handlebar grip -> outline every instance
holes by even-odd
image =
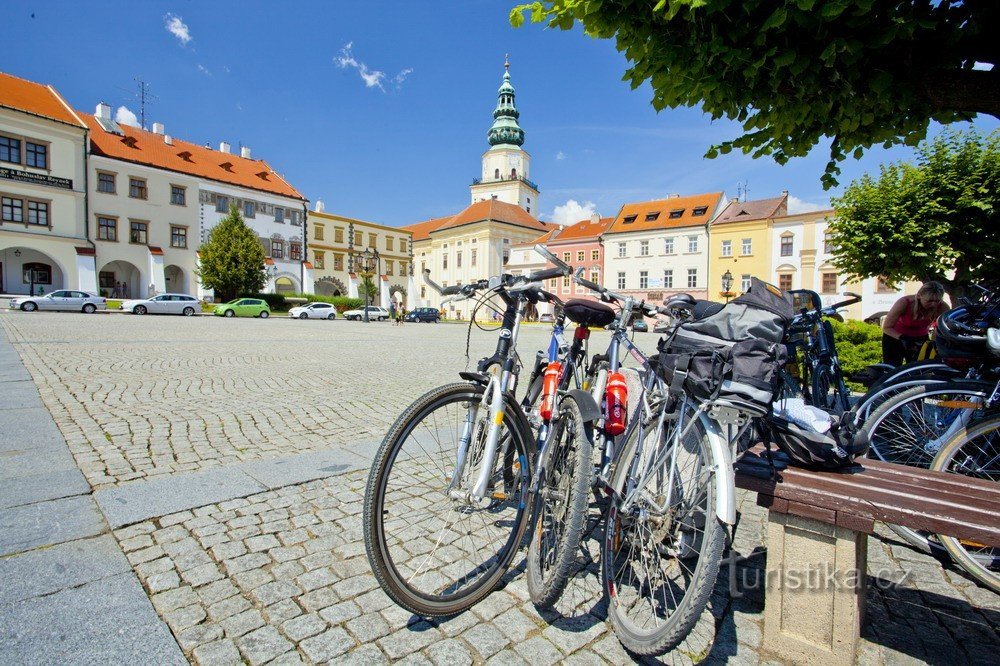
[[[443,296],[458,295],[461,291],[461,286],[454,285],[443,288],[439,293]]]
[[[600,293],[603,291],[603,287],[596,283],[585,279],[581,277],[576,279],[577,283],[595,292]]]
[[[543,280],[560,277],[566,275],[566,271],[562,268],[549,268],[551,269],[546,269],[530,274],[527,278],[529,282],[541,281]]]

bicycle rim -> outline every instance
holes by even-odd
[[[946,445],[935,459],[932,468],[936,470],[968,476],[1000,484],[1000,419],[995,418],[984,422],[958,436]],[[991,547],[971,539],[960,539],[940,534],[939,540],[954,560],[973,577],[996,592],[1000,592],[1000,548]]]
[[[375,574],[384,591],[400,606],[422,616],[450,615],[465,610],[490,592],[510,565],[526,528],[530,462],[526,455],[522,434],[510,413],[504,415],[501,441],[513,449],[498,449],[491,476],[490,498],[482,507],[451,496],[448,492],[464,425],[482,396],[482,388],[466,384],[451,384],[429,392],[410,407],[389,431],[374,461],[367,488],[364,513],[366,549]],[[480,465],[489,419],[487,406],[481,406],[473,419],[474,426],[464,475],[455,486],[467,490]],[[513,469],[506,469],[503,460],[513,458]]]
[[[662,654],[682,641],[704,611],[716,578],[724,544],[723,529],[715,514],[715,477],[712,471],[712,460],[706,437],[699,427],[694,427],[674,451],[676,468],[670,501],[666,500],[669,483],[669,461],[659,469],[646,487],[648,492],[626,511],[621,497],[616,496],[609,511],[602,548],[602,570],[605,590],[609,600],[609,618],[621,643],[633,653],[645,655]],[[640,456],[652,455],[658,447],[642,446]],[[668,435],[662,445],[671,446],[673,438]]]

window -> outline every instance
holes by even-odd
[[[678,219],[682,217],[685,209],[675,209],[670,211],[669,216],[670,219]]]
[[[20,140],[4,136],[0,136],[0,161],[15,163],[20,165],[21,159],[21,144]]]
[[[792,274],[780,274],[778,277],[778,286],[780,290],[787,291],[792,289]]]
[[[704,216],[707,212],[707,206],[701,206],[699,207],[695,207],[692,212],[692,216]]]
[[[148,226],[148,222],[134,221],[130,221],[130,243],[139,244],[147,244]]]
[[[334,271],[343,271],[343,254],[333,254],[334,264]]]
[[[129,197],[139,199],[147,199],[148,195],[146,181],[143,179],[130,177],[129,183]]]
[[[448,268],[448,253],[446,252],[442,254],[442,269],[445,270]]]
[[[891,284],[883,277],[877,277],[876,292],[879,293],[892,293],[896,291],[895,287]]]
[[[585,251],[581,250],[577,252],[577,262],[584,262],[585,260]]]
[[[562,278],[562,286],[564,291],[567,290],[570,286],[570,279],[567,275]]]
[[[510,239],[502,239],[502,261],[504,265],[509,261],[510,253]]]
[[[98,172],[98,192],[114,194],[116,193],[116,176],[112,173]]]
[[[170,194],[170,204],[184,206],[186,205],[186,188],[181,186],[171,185]]]
[[[794,237],[790,234],[788,235],[783,235],[780,240],[780,256],[785,257],[789,257],[793,255],[793,249]]]
[[[24,219],[23,214],[23,200],[9,197],[2,197],[2,221],[7,222],[14,222],[23,223]]]
[[[722,251],[721,253],[723,257],[732,257],[732,240],[722,240]]]
[[[368,246],[372,248],[377,248],[377,235],[373,233],[368,233]]]
[[[645,220],[643,220],[648,222],[657,220],[659,216],[659,212],[657,211],[655,212],[651,212],[646,214],[645,216]]]
[[[477,264],[477,250],[473,248],[470,252],[470,265],[472,266],[476,266]]]
[[[648,289],[648,271],[642,270],[639,274],[639,289],[643,290]]]
[[[594,261],[599,261],[600,255],[599,250],[592,250],[591,253],[591,260]]]
[[[339,244],[343,244],[343,228],[335,227],[334,232],[334,242]]]
[[[569,252],[564,252],[563,255],[563,261],[568,264],[571,260],[571,253]]]
[[[626,288],[626,278],[624,272],[617,272],[617,288],[622,290]]]
[[[828,231],[824,231],[824,253],[831,254],[835,252],[837,248],[832,241],[832,234]]]
[[[461,269],[462,265],[462,250],[461,252],[460,250],[456,252],[456,267]]]
[[[23,264],[22,269],[22,280],[26,285],[31,283],[47,285],[51,285],[51,266],[43,263],[32,262]]]
[[[640,243],[640,247],[639,256],[649,256],[649,240],[641,240]]]
[[[293,226],[301,226],[302,211],[292,210],[290,213],[290,221]]]
[[[746,292],[750,289],[751,281],[751,276],[748,274],[743,274],[741,277],[741,291]]]
[[[185,227],[171,226],[171,247],[180,248],[187,248],[187,230]]]
[[[399,274],[402,275],[406,275],[406,273],[407,265],[405,261],[399,261]]]
[[[591,281],[599,284],[599,274],[597,270],[593,270],[590,274],[590,279]]]
[[[745,238],[741,240],[741,255],[748,255],[752,254],[752,239]]]
[[[284,259],[284,242],[279,239],[272,239],[271,244],[271,254],[272,258],[277,259]]]
[[[49,226],[49,204],[45,202],[31,201],[27,201],[28,213],[28,224],[40,226]]]
[[[109,289],[113,290],[116,282],[115,277],[115,273],[112,271],[101,271],[99,274],[99,287],[102,289]]]
[[[664,250],[666,254],[675,254],[674,238],[665,238],[664,241]]]
[[[42,169],[47,169],[47,157],[48,145],[35,143],[29,141],[25,141],[26,162],[26,166]]]
[[[354,232],[354,245],[360,247],[363,242],[363,234],[360,232]]]
[[[314,226],[315,240],[324,240],[324,226],[320,224],[315,224]]]
[[[623,222],[625,224],[629,224],[634,223],[638,216],[633,214],[628,216],[624,217]]]
[[[822,273],[822,289],[823,293],[836,293],[837,289],[838,273]]]
[[[394,262],[391,260],[386,260],[386,275],[393,275],[394,273]]]
[[[386,244],[386,250],[389,251],[393,251],[394,247],[394,238],[390,236],[387,236],[385,240]]]
[[[664,288],[673,288],[673,270],[671,269],[664,270],[663,284]]]
[[[697,268],[691,268],[687,270],[687,288],[696,288],[698,280],[697,279]]]
[[[402,252],[406,252],[407,250],[407,240],[404,238],[400,238],[399,241],[399,251]]]
[[[325,252],[319,251],[314,251],[314,264],[315,268],[320,270],[325,269]]]
[[[216,195],[216,211],[222,213],[227,213],[229,208],[229,198],[221,195]],[[276,221],[280,221],[278,218],[278,209],[275,209],[275,215]]]
[[[97,217],[98,229],[97,236],[98,240],[117,241],[117,219],[106,217]]]
[[[621,257],[626,257],[626,243],[618,243],[618,257],[623,258]]]
[[[244,218],[255,218],[256,210],[256,204],[252,201],[243,201],[243,212]]]
[[[688,253],[694,253],[698,252],[698,236],[688,236]]]

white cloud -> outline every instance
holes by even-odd
[[[192,39],[189,28],[182,20],[179,16],[169,13],[164,16],[166,29],[180,41],[182,46],[186,46]]]
[[[567,158],[566,154],[562,151],[558,151],[555,157],[556,160],[559,161],[565,160]]]
[[[136,114],[124,106],[120,106],[116,111],[115,116],[115,121],[119,124],[127,125],[135,127],[139,127],[139,123]]]
[[[369,68],[366,63],[357,60],[352,54],[353,42],[348,42],[341,50],[341,54],[333,58],[334,63],[341,68],[352,68],[356,70],[364,82],[367,88],[377,88],[383,92],[387,92],[384,82],[387,74],[383,71]],[[405,68],[391,79],[398,90],[409,74],[413,72],[413,68]]]
[[[551,216],[552,223],[569,226],[589,218],[597,212],[595,203],[588,201],[581,204],[574,199],[570,199],[564,204],[556,207]]]
[[[208,76],[211,76],[211,72],[205,67],[201,64],[199,64],[201,63],[197,64],[197,69],[204,74]]]
[[[793,195],[788,195],[788,214],[796,214],[816,211],[825,209],[829,207],[829,205],[820,203],[821,204],[807,202]]]

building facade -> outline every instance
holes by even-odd
[[[87,126],[53,88],[0,73],[0,292],[9,294],[46,293],[60,289],[77,289],[94,292],[97,287],[93,244],[87,234],[86,156]]]
[[[710,247],[708,273],[709,297],[715,299],[729,297],[748,290],[752,276],[766,280],[770,280],[773,218],[787,214],[787,190],[779,197],[741,202],[737,199],[731,199],[722,211],[712,222],[709,229]],[[732,284],[729,295],[725,292],[722,280],[727,273],[732,277]]]

